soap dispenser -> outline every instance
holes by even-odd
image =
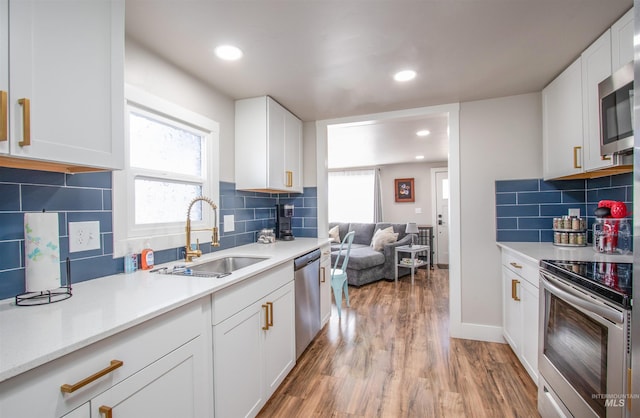
[[[141,257],[141,266],[143,270],[147,270],[153,268],[154,264],[154,255],[153,251],[150,247],[150,243],[147,241],[144,245],[144,249],[142,250]]]

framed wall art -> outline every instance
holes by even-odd
[[[415,200],[414,182],[414,178],[407,178],[403,179],[394,179],[395,198],[395,202],[414,202]]]

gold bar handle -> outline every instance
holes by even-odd
[[[515,262],[510,262],[510,265],[513,266],[513,267],[518,269],[522,269],[522,266],[518,264]]]
[[[27,98],[18,99],[18,103],[22,106],[23,114],[23,140],[18,143],[21,147],[31,145],[30,130],[30,100]]]
[[[268,305],[264,304],[262,306],[265,310],[265,325],[261,328],[264,330],[268,330],[269,328],[269,309]]]
[[[514,279],[512,279],[512,299],[514,299],[516,301],[520,301],[520,299],[517,295],[517,286],[520,282],[518,280]]]
[[[269,306],[270,318],[268,324],[270,327],[274,325],[273,322],[273,302],[269,302],[265,303]]]
[[[8,141],[8,97],[6,91],[0,91],[0,141]]]
[[[107,406],[103,406],[105,405],[99,407],[99,412],[102,416],[103,414],[105,418],[112,418],[112,408]]]
[[[611,156],[606,155],[602,155],[601,158],[602,161],[609,161],[611,160]]]
[[[581,146],[577,146],[573,148],[573,154],[574,164],[574,168],[579,169],[583,167],[580,165],[578,165],[578,151],[582,149],[582,147]]]
[[[110,373],[122,366],[123,366],[123,362],[119,360],[111,360],[110,365],[98,372],[72,385],[67,384],[63,384],[60,389],[64,393],[72,393],[81,388],[105,375]]]
[[[291,171],[286,171],[286,187],[293,187],[293,172]]]
[[[321,280],[320,281],[321,283],[325,283],[326,279],[326,268],[324,267],[320,267],[321,272],[322,276]]]

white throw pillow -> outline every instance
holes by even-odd
[[[379,229],[375,232],[371,242],[371,246],[374,250],[378,251],[382,250],[385,244],[392,243],[397,241],[398,233],[393,233],[393,227],[389,227],[384,229]]]
[[[340,243],[339,230],[339,226],[337,225],[335,226],[329,230],[329,237],[331,241],[332,242]]]

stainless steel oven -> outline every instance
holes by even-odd
[[[570,262],[543,260],[540,268],[539,382],[538,405],[541,417],[628,417],[630,402],[630,371],[631,263]]]

